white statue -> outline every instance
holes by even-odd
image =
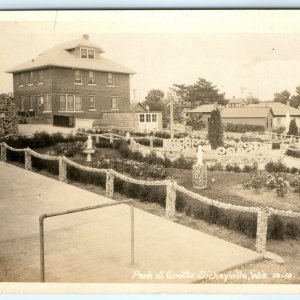
[[[85,144],[86,146],[86,150],[92,150],[93,149],[93,145],[92,136],[90,135],[88,135],[88,138]]]
[[[204,153],[203,148],[200,144],[197,149],[197,164],[199,165],[203,165],[203,151]]]
[[[93,149],[93,143],[92,136],[90,135],[88,135],[88,138],[86,142],[84,143],[85,147],[84,151],[83,152],[87,154],[87,160],[85,161],[90,162],[92,161],[91,156],[92,153],[95,153],[95,149]]]

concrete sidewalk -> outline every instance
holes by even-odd
[[[120,205],[91,211],[50,218],[45,220],[46,282],[105,282],[110,283],[133,282],[177,282],[184,283],[197,281],[197,274],[202,271],[213,272],[219,272],[260,259],[261,255],[250,250],[200,232],[135,208],[135,266],[130,266],[130,207],[126,205]],[[4,163],[0,161],[0,228],[0,281],[39,281],[40,276],[39,261],[39,214],[61,211],[69,209],[115,201],[104,197],[32,172]],[[162,279],[155,278],[156,273],[163,274]],[[175,273],[177,278],[171,278]]]

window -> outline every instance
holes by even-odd
[[[59,108],[60,111],[66,111],[66,95],[60,95]]]
[[[24,82],[24,73],[20,73],[19,76],[19,80],[20,84],[23,84]]]
[[[23,111],[25,110],[24,101],[24,96],[20,96],[20,110]]]
[[[41,83],[43,82],[43,70],[38,70],[38,82]]]
[[[93,71],[89,71],[89,79],[88,83],[91,84],[95,84],[95,72]]]
[[[34,80],[34,72],[32,71],[30,71],[30,75],[29,82],[31,84],[33,84]]]
[[[82,111],[82,96],[80,95],[60,95],[59,110],[62,111]]]
[[[140,114],[140,122],[145,122],[145,115],[144,114]]]
[[[113,86],[114,85],[113,74],[114,73],[108,73],[107,82],[107,83],[109,86]]]
[[[146,114],[146,122],[151,122],[151,114]]]
[[[75,110],[77,111],[81,111],[82,109],[82,96],[80,95],[76,95],[75,98]]]
[[[112,97],[111,100],[111,109],[118,109],[118,102],[116,97]]]
[[[81,58],[87,58],[87,49],[81,49]]]
[[[81,70],[75,70],[75,83],[80,83],[81,85],[82,81],[82,74]]]
[[[88,58],[93,59],[95,58],[95,51],[93,50],[88,50]]]
[[[90,110],[94,110],[95,108],[95,96],[94,95],[90,95],[89,98],[90,106]]]
[[[44,111],[52,111],[52,102],[51,95],[44,95]]]
[[[33,96],[29,96],[29,109],[33,109]]]
[[[67,95],[67,110],[70,111],[74,111],[74,95]]]
[[[152,114],[152,122],[156,122],[157,120],[157,115],[156,114]]]

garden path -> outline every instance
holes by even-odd
[[[111,282],[115,283],[126,282],[179,282],[184,283],[196,281],[198,278],[156,279],[149,276],[161,270],[165,272],[170,271],[180,274],[184,271],[189,271],[196,275],[201,271],[219,272],[260,259],[261,255],[250,250],[203,233],[135,208],[135,266],[130,266],[130,208],[126,205],[121,205],[86,212],[45,219],[45,242],[46,282]],[[41,214],[115,201],[76,187],[6,163],[0,162],[0,262],[0,281],[39,281],[39,223],[38,219]],[[132,276],[137,272],[148,273],[149,279],[143,280]]]

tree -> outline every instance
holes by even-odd
[[[226,105],[225,94],[223,93],[219,93],[219,91],[215,85],[203,78],[199,78],[194,84],[190,85],[184,85],[174,84],[173,90],[181,100],[183,102],[181,103],[188,102],[194,105],[213,104],[215,101],[222,105]]]
[[[297,86],[296,89],[296,95],[294,95],[291,97],[291,101],[290,103],[292,107],[297,108],[300,106],[300,86]]]
[[[298,126],[297,128],[296,120],[294,119],[292,119],[289,126],[289,130],[287,134],[288,135],[292,135],[297,136],[298,134]]]
[[[145,96],[145,100],[143,103],[144,105],[148,105],[150,110],[153,111],[162,111],[166,108],[164,108],[165,104],[162,100],[163,96],[164,98],[164,94],[161,90],[157,89],[151,89],[148,93],[146,97]]]
[[[279,93],[275,93],[274,96],[274,100],[275,102],[279,102],[285,104],[287,103],[287,100],[290,100],[291,93],[287,90],[285,90]]]
[[[208,138],[210,142],[212,149],[215,149],[223,145],[223,127],[222,123],[221,116],[219,109],[214,109],[211,113],[211,114],[208,125]]]

